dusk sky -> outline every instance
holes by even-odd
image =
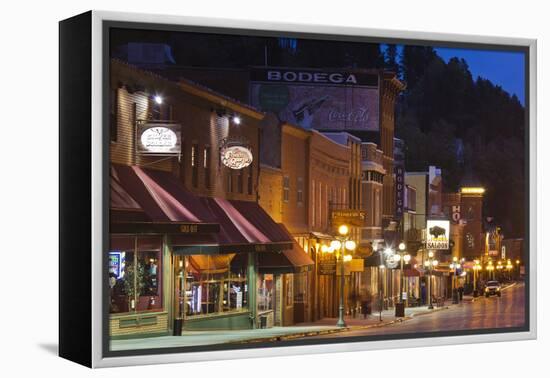
[[[495,84],[500,86],[510,94],[515,94],[523,105],[525,102],[525,82],[524,78],[525,72],[525,65],[524,54],[519,52],[510,52],[468,49],[446,48],[436,48],[437,53],[447,62],[454,57],[463,58],[467,63],[475,81],[478,76],[488,79]]]
[[[474,81],[479,76],[489,80],[495,84],[500,86],[507,92],[511,94],[516,94],[522,105],[525,105],[525,65],[524,54],[519,52],[483,50],[455,48],[446,48],[439,47],[434,48],[439,56],[447,63],[453,57],[463,58],[467,62]],[[397,45],[398,54],[402,54],[402,45]],[[387,45],[382,45],[382,49],[385,50]]]

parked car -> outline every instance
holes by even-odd
[[[485,297],[488,297],[492,295],[496,295],[501,298],[501,284],[497,281],[488,281],[485,286],[484,293]]]

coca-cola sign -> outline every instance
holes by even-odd
[[[262,110],[275,112],[281,120],[300,126],[306,129],[329,130],[346,130],[379,131],[379,90],[378,75],[361,71],[342,72],[301,69],[297,70],[283,69],[254,69],[252,73],[251,94],[252,105]]]

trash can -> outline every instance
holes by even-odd
[[[459,293],[457,289],[453,289],[452,294],[452,302],[453,304],[457,304],[459,301]]]
[[[404,317],[405,315],[405,304],[404,302],[402,303],[396,303],[395,306],[395,316],[398,317]]]
[[[260,316],[260,328],[263,329],[267,328],[267,316]]]
[[[174,320],[173,327],[173,336],[181,336],[182,330],[183,319],[179,318],[175,318]]]

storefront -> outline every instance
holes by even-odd
[[[275,322],[277,275],[306,270],[312,263],[283,226],[276,223],[254,202],[195,196],[187,191],[170,173],[134,167],[113,165],[111,169],[111,237],[109,255],[109,270],[111,334],[114,338],[136,335],[168,334],[180,320],[184,330],[209,329],[242,329],[269,325]],[[286,284],[285,288],[292,295],[292,285]]]

